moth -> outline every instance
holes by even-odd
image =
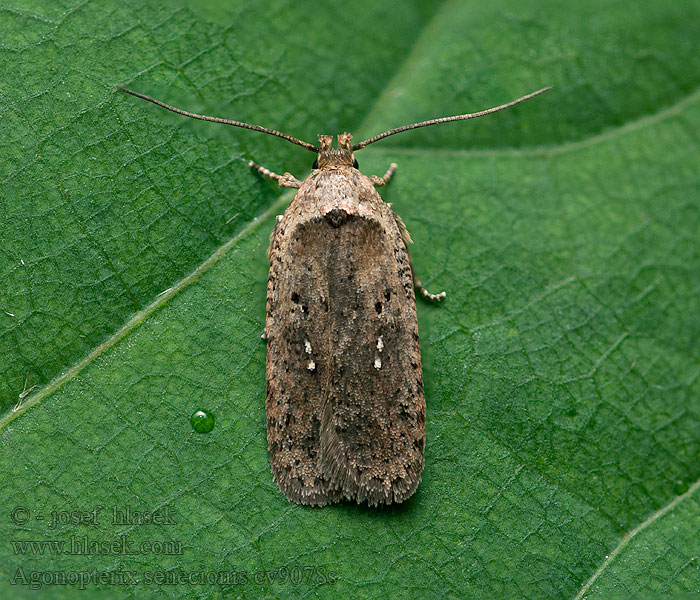
[[[425,406],[414,289],[435,302],[446,295],[429,293],[414,275],[408,248],[411,239],[401,219],[374,189],[388,184],[397,166],[393,163],[382,177],[361,174],[354,152],[396,133],[446,122],[465,120],[497,112],[539,95],[551,88],[544,88],[507,103],[478,112],[428,120],[388,130],[354,145],[350,133],[337,135],[338,148],[332,148],[333,136],[319,135],[319,147],[275,130],[232,120],[190,113],[126,88],[117,89],[188,117],[255,130],[282,138],[316,154],[310,175],[302,181],[287,172],[281,176],[251,161],[249,165],[259,173],[276,181],[281,186],[299,190],[276,224],[270,236],[265,336],[267,343],[267,386],[266,409],[268,447],[273,476],[283,494],[294,503],[319,506],[347,499],[372,506],[403,502],[417,490],[424,464]]]

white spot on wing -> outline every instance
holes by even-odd
[[[311,354],[312,352],[312,347],[309,341],[310,340],[305,340],[305,351],[307,354]]]
[[[315,370],[315,368],[316,366],[314,361],[312,360],[310,361],[309,362],[307,368],[311,371]]]
[[[382,365],[381,359],[380,358],[376,358],[374,362],[374,368],[376,369],[380,369]]]
[[[383,336],[379,336],[377,344],[377,349],[381,352],[384,346],[383,340]]]

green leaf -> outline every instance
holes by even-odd
[[[340,598],[647,598],[696,592],[700,586],[700,319],[700,150],[700,10],[697,3],[555,2],[332,3],[218,2],[179,7],[153,2],[71,2],[49,6],[15,0],[0,7],[0,314],[0,472],[0,597],[31,598],[31,577],[52,598],[75,598],[82,592],[70,577],[88,578],[85,588],[111,598]],[[449,293],[443,305],[418,305],[427,405],[426,469],[417,494],[403,505],[380,510],[347,504],[317,509],[290,504],[272,482],[266,450],[264,400],[266,243],[275,217],[290,199],[247,168],[248,159],[303,178],[313,161],[311,154],[271,136],[184,119],[113,90],[119,83],[190,110],[257,123],[314,142],[316,134],[352,131],[358,140],[403,123],[486,108],[550,84],[553,92],[488,118],[403,133],[357,153],[363,172],[381,174],[393,160],[400,170],[382,194],[403,217],[414,240],[414,267],[427,288]],[[167,522],[141,524],[113,522],[113,511],[157,511]],[[217,417],[212,433],[196,434],[188,420],[201,407]]]

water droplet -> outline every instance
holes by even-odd
[[[190,422],[194,430],[198,433],[208,433],[213,430],[215,422],[215,417],[209,410],[200,409],[195,411],[190,418]]]

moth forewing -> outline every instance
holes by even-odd
[[[289,500],[309,504],[323,504],[346,498],[375,505],[401,501],[410,496],[418,485],[423,464],[425,412],[412,275],[407,250],[394,214],[377,193],[370,179],[351,167],[314,171],[301,187],[271,236],[267,310],[267,404],[269,449],[274,477]]]

